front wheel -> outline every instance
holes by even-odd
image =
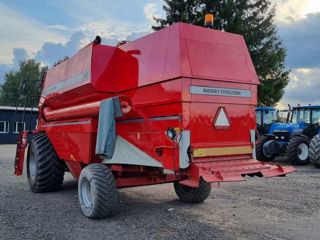
[[[81,209],[84,215],[89,218],[98,219],[114,216],[118,211],[118,195],[115,180],[112,173],[109,168],[105,165],[100,163],[95,163],[87,166],[82,170],[80,176],[78,184],[78,195]]]
[[[319,134],[312,138],[312,139],[309,146],[309,154],[311,162],[317,167],[320,168],[320,136]]]
[[[298,136],[294,137],[289,141],[287,151],[288,160],[293,164],[298,165],[303,165],[309,163],[309,139],[307,136],[301,135],[303,136]]]
[[[256,154],[257,160],[267,162],[272,161],[274,158],[274,156],[266,156],[263,150],[264,146],[264,144],[270,140],[273,140],[273,137],[271,136],[263,136],[260,138],[260,142],[256,145]]]
[[[194,188],[182,185],[177,182],[174,182],[174,188],[177,195],[181,201],[191,203],[200,203],[207,199],[207,198],[210,194],[211,190],[210,184],[205,181],[201,178],[200,179],[199,186],[198,188]]]

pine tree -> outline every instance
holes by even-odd
[[[177,22],[184,22],[196,25],[203,26],[204,22],[204,17],[206,13],[213,13],[215,17],[214,28],[216,29],[243,35],[245,40],[261,84],[258,88],[258,102],[268,106],[274,106],[279,102],[284,93],[284,89],[288,83],[289,79],[289,71],[285,69],[286,50],[283,45],[277,34],[277,29],[273,21],[275,14],[275,8],[269,0],[176,0],[164,0],[165,4],[163,7],[166,13],[166,19],[155,19],[157,26],[153,26],[154,31]]]

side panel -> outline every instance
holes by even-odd
[[[112,158],[110,159],[104,159],[103,162],[107,164],[116,164],[137,165],[142,166],[159,167],[163,167],[161,163],[161,162],[158,161],[151,157],[143,151],[131,144],[123,138],[122,137],[118,135],[116,141],[116,145],[114,153]]]
[[[41,125],[41,130],[45,130],[55,150],[60,158],[69,161],[88,163],[92,162],[93,159],[97,160],[98,159],[93,157],[94,151],[92,151],[93,145],[96,142],[93,142],[93,137],[97,135],[92,131],[96,131],[96,120],[92,119],[81,119],[77,120],[69,121],[52,122],[45,124]]]
[[[149,118],[151,125],[147,123],[142,119],[137,119],[118,121],[117,124],[117,131],[118,135],[134,146],[139,149],[146,154],[151,158],[159,162],[164,168],[171,170],[178,169],[179,163],[179,152],[178,147],[173,145],[173,142],[166,135],[166,131],[168,127],[180,128],[181,122],[179,116],[174,116],[164,116],[157,118]],[[131,160],[133,165],[139,164],[140,160],[132,158]],[[162,153],[160,154],[157,153],[157,148]],[[176,150],[173,150],[173,147],[175,147]],[[116,144],[116,150],[118,147]]]

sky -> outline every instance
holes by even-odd
[[[133,40],[152,32],[151,27],[154,23],[152,16],[161,17],[165,16],[162,6],[163,0],[123,0],[119,1],[109,0],[54,0],[0,0],[0,85],[4,80],[4,74],[9,71],[18,69],[19,61],[24,59],[33,58],[43,64],[50,66],[66,56],[71,56],[88,43],[94,39],[96,35],[101,35],[103,44],[113,45],[122,40]],[[287,108],[287,104],[320,104],[320,0],[271,0],[276,6],[276,14],[275,23],[278,29],[278,34],[287,50],[286,68],[291,70],[289,83],[285,90],[285,94],[277,106],[282,109]]]

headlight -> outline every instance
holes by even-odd
[[[173,139],[174,139],[177,133],[174,129],[173,127],[168,127],[167,131],[166,132],[166,133],[168,137],[168,138]]]

